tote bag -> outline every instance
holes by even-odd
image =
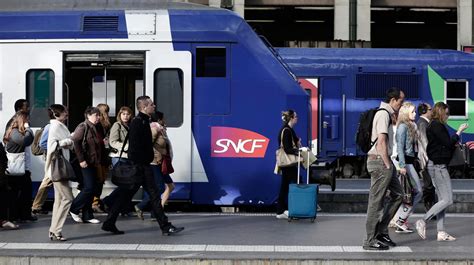
[[[8,161],[8,167],[5,172],[7,175],[16,176],[24,175],[25,173],[25,152],[17,153],[12,153],[6,152]]]
[[[277,166],[280,167],[288,167],[297,165],[298,163],[302,161],[302,158],[296,155],[292,154],[287,154],[284,150],[282,140],[283,142],[283,132],[287,129],[283,129],[281,134],[281,138],[280,147],[276,152],[276,156]],[[293,141],[293,145],[295,148],[295,144]]]
[[[73,168],[69,161],[63,155],[58,142],[56,149],[52,155],[51,162],[51,180],[54,182],[67,181],[71,181],[76,179],[76,176]]]

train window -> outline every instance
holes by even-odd
[[[41,127],[46,125],[49,121],[49,117],[47,111],[48,107],[55,102],[54,97],[54,86],[55,76],[53,71],[49,69],[29,69],[26,74],[26,89],[27,99],[30,105],[30,126],[35,127]]]
[[[465,118],[467,113],[467,109],[468,87],[468,82],[464,80],[447,80],[445,83],[446,102],[450,108],[450,118]]]
[[[226,77],[226,48],[216,47],[218,48],[196,48],[196,77]]]
[[[154,101],[158,110],[164,113],[164,118],[168,127],[179,127],[183,122],[183,71],[180,69],[157,69],[154,73]]]

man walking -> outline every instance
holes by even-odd
[[[385,101],[380,103],[380,110],[374,115],[371,137],[371,142],[374,143],[368,153],[367,164],[367,169],[371,177],[371,185],[369,193],[366,227],[367,235],[363,245],[363,249],[368,250],[388,250],[390,245],[393,247],[397,245],[390,238],[388,234],[388,225],[398,209],[402,201],[403,191],[399,181],[396,176],[396,170],[389,156],[392,152],[394,139],[393,129],[391,125],[391,115],[399,110],[404,100],[405,96],[403,92],[397,88],[390,88],[387,92]],[[387,190],[390,190],[388,202],[385,198]]]
[[[421,174],[423,181],[423,197],[424,205],[427,212],[435,203],[436,199],[435,189],[430,176],[427,170],[428,158],[426,150],[427,150],[428,141],[426,131],[430,121],[432,112],[431,107],[428,103],[421,103],[418,107],[418,112],[420,117],[417,123],[418,130],[419,134],[418,147],[418,158],[420,165]]]
[[[168,219],[163,210],[159,189],[156,184],[152,169],[150,165],[154,158],[153,144],[150,123],[151,119],[151,115],[155,110],[155,106],[152,100],[147,96],[141,96],[137,98],[136,105],[139,111],[138,115],[132,120],[130,127],[128,136],[129,140],[128,158],[135,166],[137,170],[135,177],[135,186],[131,191],[124,187],[117,187],[119,193],[109,211],[106,221],[103,223],[102,230],[118,234],[123,234],[124,232],[117,229],[115,225],[116,220],[122,208],[128,204],[141,185],[147,191],[151,198],[150,202],[163,235],[171,235],[182,231],[185,227],[176,227],[171,224]]]

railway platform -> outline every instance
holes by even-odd
[[[406,234],[397,234],[391,231],[391,237],[399,245],[387,251],[364,251],[361,246],[365,231],[365,214],[324,213],[320,212],[314,224],[307,220],[295,220],[291,222],[276,219],[274,215],[269,213],[170,213],[169,218],[176,225],[186,227],[183,232],[173,236],[162,236],[156,223],[151,221],[148,215],[144,221],[136,217],[120,217],[116,226],[125,231],[125,235],[114,235],[100,230],[100,225],[74,223],[69,217],[62,232],[69,240],[65,242],[49,241],[48,234],[51,215],[41,215],[38,221],[22,224],[19,230],[0,231],[0,264],[134,264],[377,264],[461,264],[466,265],[474,263],[474,214],[447,214],[446,227],[451,234],[457,237],[457,242],[436,242],[435,222],[428,222],[428,239],[423,241],[416,233]],[[412,223],[422,215],[416,214],[408,220]],[[96,215],[98,219],[104,220],[106,215]]]

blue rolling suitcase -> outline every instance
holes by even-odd
[[[317,210],[317,200],[318,184],[309,184],[309,168],[307,171],[307,184],[300,184],[300,163],[299,161],[298,166],[297,184],[290,184],[289,188],[288,203],[288,220],[290,223],[292,219],[305,219],[303,218],[311,219],[311,223],[315,221]]]

